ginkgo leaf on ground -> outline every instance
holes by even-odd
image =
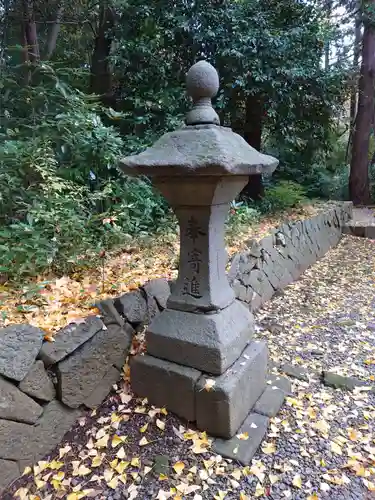
[[[114,448],[118,446],[120,444],[124,443],[126,441],[127,437],[123,436],[118,436],[120,435],[115,434],[112,439],[111,445],[112,443],[112,448]]]
[[[98,448],[103,448],[107,447],[109,438],[109,435],[107,434],[105,435],[96,441],[95,446]]]
[[[293,479],[293,483],[292,481],[293,486],[300,489],[302,486],[302,479],[300,475],[298,474],[296,474]]]
[[[332,452],[339,455],[342,455],[342,449],[338,444],[333,441],[331,441],[330,446]]]
[[[161,421],[160,419],[156,419],[156,426],[161,430],[165,430],[165,422]]]
[[[264,495],[265,493],[265,489],[259,481],[256,486],[255,493],[254,492],[255,497],[259,497]]]
[[[262,451],[266,454],[272,454],[276,452],[276,448],[275,443],[269,443],[265,442],[262,446]]]
[[[173,466],[173,468],[178,475],[180,475],[184,469],[185,468],[185,464],[183,462],[179,461],[180,462],[176,462]]]

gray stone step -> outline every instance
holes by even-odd
[[[267,431],[269,422],[269,418],[263,415],[256,413],[250,413],[247,417],[234,437],[230,439],[226,440],[218,438],[213,441],[212,448],[214,452],[224,457],[238,461],[244,465],[246,465],[250,463],[263,439]],[[248,439],[242,439],[236,436],[244,437]]]

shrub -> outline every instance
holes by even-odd
[[[264,197],[258,204],[260,211],[264,213],[273,213],[279,211],[283,211],[297,206],[307,201],[305,189],[300,185],[291,181],[281,181],[276,185],[266,188]]]
[[[259,221],[260,216],[260,212],[255,208],[249,206],[242,202],[236,203],[237,202],[232,202],[227,222],[227,234],[230,238],[248,229],[249,225],[253,224]]]

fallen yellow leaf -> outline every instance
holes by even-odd
[[[122,474],[127,467],[129,466],[130,462],[126,461],[121,461],[115,468],[116,471],[120,474]]]
[[[118,436],[117,434],[113,436],[112,441],[112,448],[114,448],[121,444],[125,442],[127,438],[127,436]]]
[[[256,486],[255,493],[255,497],[259,497],[264,495],[265,493],[265,489],[259,481]]]
[[[31,467],[29,466],[25,467],[25,468],[22,475],[27,475],[31,473],[32,471]]]
[[[117,457],[121,459],[125,458],[126,457],[126,453],[125,452],[124,447],[121,447],[116,454]]]
[[[66,474],[62,471],[59,471],[59,472],[54,475],[53,474],[53,479],[58,481],[62,481],[64,479],[65,475]]]
[[[87,468],[86,466],[82,464],[78,469],[77,474],[79,476],[83,476],[87,475],[91,473],[91,469]]]
[[[331,442],[331,451],[336,454],[341,455],[342,455],[342,448],[336,443],[332,441]]]
[[[267,454],[272,454],[276,452],[276,447],[274,443],[266,443],[268,442],[264,443],[262,447],[262,451]]]
[[[93,458],[91,463],[91,467],[96,468],[94,467],[99,467],[102,463],[102,458],[98,455]]]
[[[298,474],[294,476],[293,481],[292,483],[294,487],[299,488],[303,487],[302,486],[302,479],[300,475]]]
[[[112,489],[116,489],[117,488],[119,479],[118,476],[114,476],[108,483],[107,481],[107,485]]]
[[[216,383],[217,382],[213,379],[206,379],[204,387],[204,391],[205,390],[208,392],[212,390]]]
[[[108,433],[101,438],[96,441],[95,446],[98,448],[103,448],[107,447],[109,438],[109,437]]]
[[[180,462],[176,462],[173,466],[173,468],[178,475],[180,475],[185,467],[185,464],[183,462],[179,461]]]
[[[140,428],[140,432],[143,433],[147,430],[148,426],[148,422],[146,423]]]
[[[237,438],[241,440],[247,440],[249,439],[249,435],[248,432],[244,432],[246,433],[243,433],[236,435]]]
[[[165,429],[165,422],[161,421],[160,419],[156,419],[156,424],[159,429],[164,431]]]

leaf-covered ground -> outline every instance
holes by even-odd
[[[2,498],[43,499],[66,498],[70,500],[89,498],[116,500],[128,498],[153,499],[234,499],[243,500],[256,498],[283,499],[369,500],[375,497],[375,394],[366,387],[350,393],[325,387],[314,374],[323,368],[356,375],[372,386],[375,374],[375,272],[375,242],[345,236],[340,244],[258,313],[258,336],[267,339],[272,360],[306,366],[312,375],[309,383],[292,379],[293,393],[277,417],[273,419],[266,438],[252,463],[247,468],[214,455],[210,450],[210,439],[163,409],[156,409],[130,393],[126,380],[114,391],[100,408],[82,418],[47,461],[40,462],[10,489]],[[246,434],[237,437],[246,441]]]
[[[177,275],[179,244],[177,233],[153,238],[133,245],[114,255],[110,255],[99,261],[97,268],[79,272],[72,276],[59,277],[52,275],[42,276],[35,280],[26,282],[23,287],[14,287],[11,282],[0,285],[0,327],[15,323],[28,323],[44,329],[49,336],[76,319],[84,317],[93,312],[93,305],[101,299],[118,296],[130,290],[137,288],[148,280],[159,277],[173,278]],[[288,212],[262,218],[261,223],[239,227],[227,236],[228,253],[231,255],[243,248],[250,238],[260,238],[267,234],[272,227],[276,227],[286,220],[302,219],[313,215],[324,208],[325,204],[306,205]]]

